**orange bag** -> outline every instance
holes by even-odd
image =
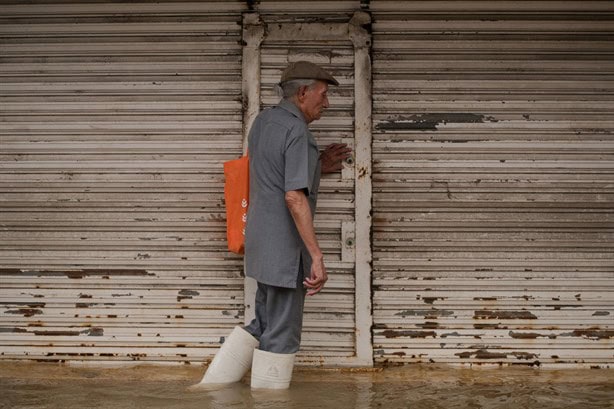
[[[234,253],[244,254],[245,229],[247,218],[247,213],[249,201],[249,165],[248,156],[244,156],[239,159],[228,161],[224,163],[225,184],[224,188],[226,208],[228,250]]]

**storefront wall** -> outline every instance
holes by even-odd
[[[271,87],[287,62],[306,59],[322,64],[342,81],[331,93],[331,110],[312,127],[321,145],[345,141],[356,151],[341,173],[324,178],[316,224],[332,276],[326,292],[308,301],[300,362],[309,365],[363,365],[412,362],[611,365],[614,301],[614,121],[614,7],[607,1],[508,1],[170,2],[150,3],[18,2],[0,5],[1,146],[0,159],[0,303],[0,352],[5,359],[201,362],[211,358],[231,328],[250,318],[253,286],[242,277],[243,259],[226,252],[222,162],[241,156],[252,114],[276,102]]]

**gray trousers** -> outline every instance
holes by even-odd
[[[248,325],[243,328],[260,342],[259,349],[268,352],[284,354],[296,353],[300,346],[303,318],[303,310],[306,291],[302,284],[303,277],[302,270],[298,275],[298,288],[284,288],[267,285],[259,282],[255,299],[255,319]]]

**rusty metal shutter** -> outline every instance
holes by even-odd
[[[614,3],[601,1],[467,2],[372,1],[374,49],[374,244],[374,357],[377,362],[508,363],[606,365],[612,364],[614,300],[614,115]]]
[[[240,1],[196,2],[60,2],[43,1],[0,5],[1,102],[0,221],[0,277],[1,281],[0,346],[2,358],[97,360],[200,361],[214,353],[222,337],[243,320],[242,258],[230,256],[225,247],[222,162],[240,155],[242,146],[241,85],[241,13],[245,5]]]

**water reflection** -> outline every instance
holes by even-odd
[[[469,369],[417,365],[386,369],[382,371],[356,372],[345,370],[300,370],[295,372],[291,389],[283,391],[252,391],[247,382],[211,389],[190,389],[202,377],[202,368],[193,366],[179,367],[143,367],[116,369],[77,368],[52,364],[0,363],[0,408],[30,409],[41,408],[81,409],[86,408],[163,408],[168,409],[217,408],[285,408],[361,409],[372,408],[450,409],[459,408],[575,408],[614,408],[614,370],[549,370],[525,368]]]

